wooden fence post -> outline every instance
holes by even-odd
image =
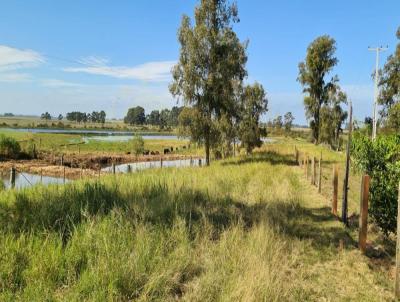
[[[40,173],[40,181],[42,184],[43,180],[43,168],[41,168]]]
[[[116,172],[116,168],[115,163],[112,163],[112,173],[115,174]]]
[[[16,171],[15,167],[12,167],[10,173],[10,180],[11,188],[15,188],[16,175]]]
[[[160,158],[160,166],[162,169],[163,165],[163,160],[161,156]]]
[[[64,165],[63,170],[63,182],[65,185],[66,175],[66,170]]]
[[[321,193],[322,187],[322,152],[321,150],[319,161],[319,169],[318,178],[319,176],[318,183],[318,192]]]
[[[332,208],[332,214],[337,215],[337,211],[338,195],[338,168],[336,164],[334,164],[333,169],[333,189]]]
[[[295,147],[295,157],[296,165],[299,165],[299,153],[296,146]]]
[[[396,265],[395,284],[395,296],[396,298],[400,298],[400,182],[399,184],[398,201],[398,205],[397,224],[397,233],[396,252]]]
[[[366,249],[367,229],[368,208],[369,188],[370,179],[369,175],[363,175],[362,178],[361,186],[360,201],[360,207],[359,230],[359,247],[361,251],[361,252],[365,253]]]
[[[63,155],[62,153],[60,162],[61,166],[64,166],[64,153]]]
[[[202,161],[203,160],[199,159],[198,162],[199,167],[203,166],[202,165]]]
[[[308,155],[306,155],[305,160],[305,176],[307,180],[308,178],[308,164],[309,158],[308,160]]]
[[[127,166],[127,173],[131,173],[132,171],[131,166],[129,163]]]
[[[311,184],[314,185],[316,184],[316,160],[314,156],[312,157],[311,170]]]

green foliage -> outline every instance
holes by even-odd
[[[381,113],[385,119],[390,114],[390,110],[395,104],[400,102],[400,43],[399,43],[394,54],[393,54],[388,57],[384,67],[381,71],[381,75],[379,83],[380,87],[379,104],[383,105],[383,109]],[[396,35],[400,41],[400,26]],[[393,113],[398,113],[396,109]]]
[[[400,102],[399,102],[395,104],[388,110],[388,115],[387,126],[392,129],[398,133],[400,132]]]
[[[173,81],[170,86],[170,91],[174,97],[182,97],[186,105],[195,109],[197,119],[196,123],[202,126],[201,132],[196,132],[192,139],[197,138],[204,142],[206,157],[206,163],[209,164],[210,152],[213,142],[213,133],[222,114],[232,117],[232,104],[235,100],[235,87],[239,86],[247,74],[245,67],[247,60],[246,51],[247,43],[241,43],[232,28],[233,24],[239,21],[237,13],[237,7],[226,0],[204,0],[195,8],[195,22],[193,26],[189,17],[184,15],[178,34],[179,42],[181,46],[179,62],[173,69]]]
[[[284,116],[284,122],[283,122],[285,129],[286,133],[289,133],[291,131],[294,119],[295,119],[291,112],[287,112]]]
[[[397,219],[397,206],[398,188],[400,180],[400,135],[384,136],[378,136],[374,142],[367,137],[360,135],[355,135],[352,146],[352,151],[353,163],[358,170],[366,173],[371,176],[370,193],[370,213],[376,223],[386,235],[396,231]]]
[[[143,137],[139,135],[135,135],[131,140],[132,149],[134,154],[138,156],[139,155],[143,154],[144,150],[144,141]]]
[[[0,157],[7,158],[15,159],[19,156],[21,149],[20,145],[15,139],[1,134],[0,137]]]
[[[326,104],[322,106],[320,114],[321,118],[320,141],[327,143],[332,147],[339,151],[341,144],[340,134],[343,130],[342,125],[348,117],[348,113],[341,107],[341,104],[347,104],[347,95],[341,91],[339,87],[336,84],[332,91]]]
[[[145,111],[143,107],[139,106],[135,106],[137,107],[129,108],[127,114],[124,119],[124,121],[126,124],[135,125],[141,125],[145,124],[146,119],[145,115]]]
[[[47,112],[41,114],[41,119],[46,120],[51,120],[52,116],[51,118],[51,115]]]
[[[5,185],[3,180],[1,178],[0,181],[0,191],[4,190],[5,189]]]
[[[242,97],[242,104],[240,116],[239,131],[239,135],[242,146],[246,149],[247,153],[251,153],[251,152],[255,147],[259,147],[262,143],[261,138],[260,128],[259,124],[261,115],[267,111],[267,106],[268,102],[263,86],[257,83],[252,86],[248,85],[244,89]]]
[[[304,103],[307,119],[310,120],[310,127],[312,131],[312,135],[315,143],[319,143],[320,137],[321,118],[320,113],[322,105],[328,102],[330,94],[338,81],[338,77],[335,76],[328,80],[326,78],[338,61],[334,55],[336,50],[336,43],[334,39],[326,35],[319,37],[312,42],[307,49],[307,53],[305,61],[299,64],[299,73],[298,80],[304,87],[303,92],[307,94],[304,99]]]

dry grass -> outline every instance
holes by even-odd
[[[370,258],[361,255],[352,236],[330,212],[325,197],[319,194],[304,178],[301,170],[294,164],[292,147],[277,144],[252,156],[216,162],[207,168],[168,169],[145,171],[136,174],[71,183],[65,186],[38,187],[17,192],[9,191],[0,193],[0,297],[1,301],[131,301],[392,301],[392,281],[389,271],[372,267]],[[340,249],[340,241],[344,241],[344,248]],[[278,154],[275,148],[282,148]]]

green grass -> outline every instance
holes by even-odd
[[[268,151],[251,156],[216,162],[207,168],[191,168],[150,170],[123,176],[111,176],[96,180],[79,181],[63,186],[36,187],[19,191],[5,191],[0,193],[0,301],[286,301],[391,301],[392,282],[387,271],[373,268],[369,259],[360,254],[351,235],[329,212],[325,199],[305,181],[301,170],[295,166],[292,155]],[[340,239],[346,244],[343,250],[338,249]]]
[[[130,131],[142,131],[146,132],[150,131],[160,133],[166,133],[166,130],[160,130],[158,126],[149,125],[137,126],[133,126],[125,124],[122,120],[108,120],[103,124],[87,122],[89,123],[78,123],[74,121],[70,121],[63,119],[60,125],[58,120],[53,118],[53,120],[48,121],[40,119],[39,117],[34,117],[20,116],[8,117],[0,116],[0,127],[27,128],[38,128],[71,129],[77,129],[88,130],[92,129],[103,130]]]

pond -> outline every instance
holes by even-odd
[[[71,129],[61,129],[39,128],[5,128],[3,129],[8,131],[23,132],[36,133],[59,134],[69,134],[82,135],[85,141],[92,140],[102,141],[119,142],[128,141],[136,134],[140,135],[144,140],[176,140],[181,139],[177,136],[172,134],[142,133],[144,134],[124,131],[98,130],[93,130]]]
[[[137,162],[115,165],[116,173],[128,173],[146,169],[157,168],[161,168],[161,160],[156,160],[158,161]],[[204,165],[206,159],[201,159],[195,158],[197,159],[192,159],[170,160],[162,160],[162,167],[181,167],[200,166],[200,161]],[[108,166],[110,167],[103,168],[102,171],[107,172],[112,172],[112,166]]]
[[[64,179],[60,177],[42,176],[35,174],[24,172],[17,172],[16,174],[15,187],[18,189],[29,187],[38,184],[42,184],[46,185],[51,184],[64,184]],[[116,173],[128,173],[146,169],[157,168],[161,168],[161,163],[159,160],[157,161],[137,162],[125,164],[116,165]],[[197,159],[165,160],[162,163],[162,167],[180,167],[199,166],[200,164],[199,159],[195,158]],[[10,172],[6,172],[2,171],[4,172],[0,172],[0,178],[3,182],[7,190],[11,187],[10,176]],[[112,166],[101,169],[102,171],[112,173]],[[201,159],[201,163],[204,165],[205,161],[204,159]],[[69,182],[73,180],[66,179],[65,182]]]
[[[42,176],[35,174],[27,173],[25,172],[21,173],[17,172],[16,175],[15,183],[15,187],[19,189],[35,185],[41,183],[45,185],[52,184],[63,184],[64,182],[63,178],[58,177]],[[0,174],[0,178],[3,182],[6,188],[7,189],[11,187],[10,176],[10,172],[1,172]],[[66,179],[65,182],[68,182],[71,181]]]

